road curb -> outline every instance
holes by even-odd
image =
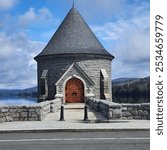
[[[148,128],[135,128],[137,129],[133,128],[126,128],[118,129],[114,128],[116,129],[39,129],[35,130],[37,129],[25,130],[8,130],[0,131],[0,134],[7,133],[39,133],[54,132],[109,132],[124,131],[150,131],[150,129]]]

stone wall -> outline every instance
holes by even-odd
[[[108,120],[115,119],[129,120],[134,119],[142,119],[149,120],[150,118],[150,105],[149,103],[133,104],[121,104],[115,103],[108,101],[104,100],[100,100],[92,98],[91,98],[87,100],[86,103],[87,104],[95,110],[101,112],[101,114],[105,116]]]
[[[34,105],[20,106],[0,106],[0,123],[2,122],[19,121],[40,121],[44,119],[46,115],[50,112],[54,112],[58,110],[60,108],[61,104],[61,99],[54,99],[56,100],[42,102]]]
[[[131,119],[144,119],[149,120],[150,118],[150,103],[143,103],[139,104],[122,104],[122,119],[126,119],[124,120]]]
[[[93,87],[94,91],[95,97],[100,99],[100,71],[101,69],[105,69],[108,75],[109,80],[108,83],[109,91],[110,93],[108,94],[111,94],[111,60],[104,58],[101,56],[98,57],[93,55],[84,55],[78,56],[78,54],[76,57],[74,56],[69,57],[71,56],[64,57],[66,56],[61,57],[51,58],[46,59],[48,58],[38,60],[38,88],[39,94],[40,96],[41,88],[40,90],[41,83],[40,78],[42,74],[43,70],[48,70],[48,92],[49,96],[48,99],[53,99],[56,93],[56,88],[55,84],[61,77],[70,66],[75,62],[91,79],[95,84]]]

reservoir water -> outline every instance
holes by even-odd
[[[37,103],[37,99],[36,98],[28,97],[24,98],[18,97],[0,97],[0,106],[8,105],[8,106],[23,105],[32,105]]]

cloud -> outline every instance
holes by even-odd
[[[116,57],[113,61],[113,78],[122,77],[134,77],[145,76],[149,74],[149,15],[148,4],[142,0],[133,4],[126,4],[127,0],[93,0],[89,1],[81,0],[76,4],[83,13],[84,18],[87,17],[93,20],[99,19],[99,23],[92,21],[92,28],[103,44],[107,45],[107,49],[112,49],[111,53]],[[25,88],[36,85],[37,80],[36,79],[36,63],[32,58],[42,50],[46,43],[40,42],[43,38],[49,37],[55,30],[55,26],[59,23],[59,19],[53,16],[49,9],[45,8],[38,9],[34,7],[30,7],[25,13],[13,16],[11,13],[6,14],[2,13],[2,20],[0,23],[0,65],[1,63],[0,72],[0,88]],[[14,3],[9,7],[2,7],[3,0],[0,0],[0,10],[6,10],[12,8],[16,3]],[[20,0],[9,0],[14,2],[18,2]],[[4,0],[6,3],[8,0]]]
[[[113,78],[124,77],[141,77],[148,76],[149,74],[149,64],[150,56],[149,47],[150,39],[149,34],[150,36],[149,29],[149,9],[145,9],[147,5],[143,5],[136,8],[136,9],[133,13],[130,18],[120,16],[120,17],[115,20],[108,22],[101,26],[93,26],[92,29],[101,40],[108,45],[107,49],[112,49],[111,53],[115,56],[115,58],[113,62]]]
[[[25,14],[19,16],[19,21],[18,21],[20,25],[25,26],[32,25],[36,24],[41,26],[42,25],[50,24],[53,23],[53,22],[55,19],[51,12],[46,8],[42,8],[38,10],[34,9],[36,8],[31,7],[26,13],[25,11]]]
[[[31,6],[25,13],[14,16],[9,13],[5,13],[1,15],[3,19],[0,24],[1,28],[0,33],[0,65],[1,63],[0,72],[0,88],[25,88],[37,85],[37,66],[36,62],[33,58],[43,49],[47,42],[41,42],[44,41],[39,38],[43,36],[47,36],[51,37],[47,34],[54,32],[49,28],[46,35],[46,29],[51,26],[54,26],[58,21],[47,8],[36,9]],[[37,38],[34,40],[32,40],[31,37]]]
[[[29,35],[29,37],[35,40],[42,41],[48,41],[52,35],[55,31],[56,25],[57,27],[60,22],[60,20],[51,13],[49,9],[45,8],[45,7],[40,9],[36,9],[32,7],[25,12],[25,13],[18,16],[18,20],[16,24],[16,29],[18,29],[18,27],[28,35]]]
[[[18,0],[0,0],[0,10],[4,10],[2,11],[10,9],[18,3]]]
[[[26,88],[32,86],[36,86],[36,71],[36,63],[34,59],[33,61],[33,57],[37,55],[43,48],[45,44],[45,43],[36,42],[28,40],[28,38],[22,33],[20,33],[14,36],[8,36],[4,33],[0,33],[0,41],[1,45],[0,50],[1,48],[0,55],[0,65],[1,63],[0,72],[0,88]]]
[[[11,54],[13,49],[13,46],[9,39],[7,38],[6,37],[4,33],[0,33],[0,44],[1,42],[0,47],[0,60],[8,58]]]

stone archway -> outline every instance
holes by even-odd
[[[68,80],[65,86],[65,102],[68,103],[83,103],[84,101],[84,85],[82,81],[80,79],[76,78],[71,78],[73,79]]]

